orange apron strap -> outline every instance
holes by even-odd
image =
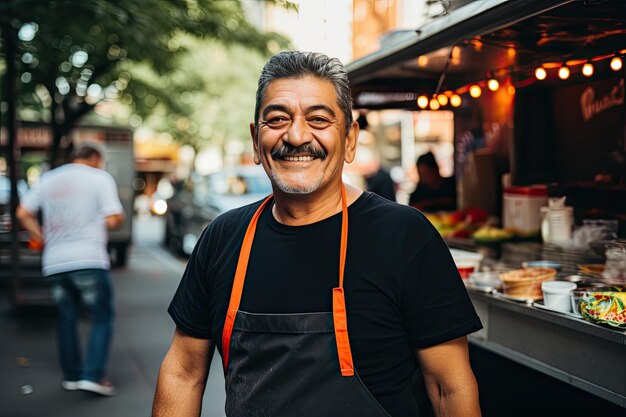
[[[347,248],[348,226],[348,221],[347,200],[345,187],[342,183],[342,224],[340,250],[339,275],[339,287],[333,289],[333,316],[335,335],[340,367],[342,376],[354,376],[354,368],[348,334],[345,300],[343,285]]]
[[[224,370],[227,368],[229,354],[230,342],[235,319],[240,304],[247,268],[258,220],[262,211],[272,199],[273,195],[269,195],[256,211],[251,220],[246,231],[240,252],[232,289],[222,336],[222,354]]]

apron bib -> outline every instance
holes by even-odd
[[[333,289],[333,312],[288,314],[258,314],[239,311],[239,307],[250,253],[259,216],[272,198],[268,197],[259,208],[248,225],[240,253],[222,337],[222,354],[226,383],[226,416],[234,417],[391,417],[367,389],[354,369],[348,336],[343,282],[347,247],[348,215],[345,188],[342,184],[342,223],[339,274],[339,286]]]

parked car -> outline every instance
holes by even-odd
[[[175,184],[175,194],[167,200],[166,220],[164,242],[167,247],[186,255],[190,255],[201,233],[207,225],[219,215],[229,210],[260,200],[272,192],[271,184],[264,171],[260,166],[236,166],[205,176],[193,174],[187,180]]]

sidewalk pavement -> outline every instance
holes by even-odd
[[[171,340],[174,326],[166,311],[185,266],[185,262],[175,258],[159,246],[160,219],[138,219],[135,223],[135,240],[127,268],[112,270],[116,311],[114,336],[109,365],[108,376],[116,386],[119,395],[108,398],[81,391],[67,392],[60,387],[61,376],[57,362],[55,330],[56,312],[54,308],[34,308],[18,315],[10,310],[4,293],[0,292],[0,417],[27,417],[44,415],[50,417],[104,417],[149,416],[159,367]],[[224,417],[224,384],[219,355],[215,355],[204,399],[202,417]],[[88,329],[86,318],[80,325],[81,335],[86,339]]]

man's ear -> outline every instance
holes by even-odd
[[[96,168],[104,169],[105,164],[104,162],[104,158],[101,156],[97,154],[92,154],[88,159],[88,163],[91,167]]]
[[[351,125],[347,135],[345,143],[345,151],[344,160],[346,163],[350,163],[354,160],[355,156],[357,143],[358,139],[359,127],[358,122],[354,120]]]
[[[256,138],[257,134],[257,133],[254,121],[249,124],[250,132],[253,144],[254,153],[253,157],[254,163],[258,165],[262,163],[260,158],[258,146],[258,142]]]

